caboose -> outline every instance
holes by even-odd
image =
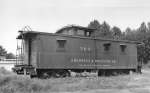
[[[109,75],[115,73],[129,73],[129,71],[133,71],[135,72],[140,70],[140,68],[139,64],[137,60],[137,42],[131,41],[117,40],[105,39],[99,38],[94,36],[94,33],[95,29],[92,29],[84,27],[79,26],[75,26],[71,25],[73,26],[67,26],[60,29],[55,33],[38,32],[34,31],[20,31],[20,33],[17,38],[18,39],[22,40],[22,44],[21,53],[23,61],[19,62],[19,64],[17,63],[14,69],[17,73],[23,72],[32,75],[30,76],[47,77],[52,77],[50,76],[61,77],[70,76],[70,71],[79,72],[87,71],[88,72],[94,71],[98,71],[98,76],[105,75]]]

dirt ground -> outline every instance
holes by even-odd
[[[106,89],[108,88],[104,89],[93,89],[85,91],[81,91],[67,92],[62,92],[65,93],[150,93],[150,69],[144,69],[143,71],[142,69],[142,74],[132,74],[130,75],[131,77],[128,82],[126,82],[122,88],[121,86],[119,90],[119,88],[112,88],[108,89],[110,88]]]

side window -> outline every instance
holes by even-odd
[[[125,52],[127,45],[123,44],[120,44],[120,46],[121,52]]]
[[[86,36],[90,36],[90,32],[86,32]]]
[[[64,51],[65,49],[66,44],[66,40],[64,39],[58,39],[57,42],[57,51]]]
[[[77,35],[85,36],[84,35],[84,31],[82,30],[77,30]]]
[[[105,43],[103,44],[104,48],[104,51],[109,51],[110,49],[111,43]]]
[[[68,31],[68,35],[74,35],[74,31],[71,29],[69,30]]]

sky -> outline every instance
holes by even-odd
[[[30,26],[30,27],[33,31],[48,32],[53,33],[64,26],[71,24],[74,24],[82,26],[86,26],[92,21],[95,19],[99,21],[101,23],[105,20],[111,27],[116,26],[117,26],[123,31],[128,27],[135,29],[139,27],[142,22],[150,22],[150,0],[0,0],[0,45],[1,45],[9,52],[15,53],[16,49],[16,38],[18,34],[18,30],[20,30],[24,28],[24,26]]]

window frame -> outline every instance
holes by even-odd
[[[66,46],[67,40],[65,39],[58,39],[56,40],[57,46],[56,51],[59,52],[64,52],[66,48]]]
[[[126,53],[126,51],[127,45],[125,44],[120,44],[120,47],[121,53]]]
[[[110,50],[111,43],[109,42],[103,44],[104,50],[105,52],[109,52]]]

